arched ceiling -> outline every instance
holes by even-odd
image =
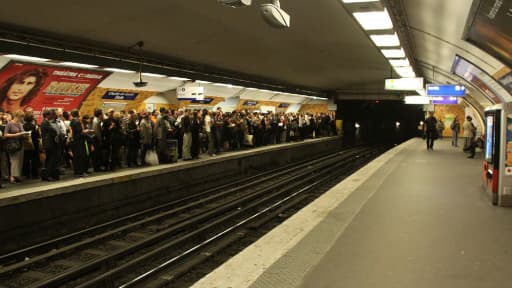
[[[90,0],[83,2],[56,0],[52,1],[9,1],[3,4],[0,13],[0,38],[22,41],[16,44],[18,50],[26,35],[59,43],[130,52],[128,48],[140,40],[146,42],[142,54],[162,59],[170,63],[182,64],[186,67],[221,75],[263,83],[267,82],[286,87],[306,88],[329,95],[336,91],[352,91],[369,98],[382,98],[390,93],[383,90],[384,79],[391,76],[391,66],[339,0],[281,0],[281,7],[291,15],[291,28],[282,30],[271,28],[262,19],[256,6],[265,0],[253,0],[253,6],[237,9],[222,6],[215,0],[156,0],[143,2]],[[450,72],[455,55],[459,55],[469,60],[491,75],[504,66],[497,60],[462,39],[466,22],[473,0],[381,0],[390,6],[407,24],[404,37],[409,37],[411,55],[415,60],[417,74],[432,82],[463,82]],[[483,107],[491,103],[477,90],[470,88],[471,101]],[[0,53],[8,49],[10,44],[0,40]],[[338,97],[350,97],[350,93],[340,93]]]

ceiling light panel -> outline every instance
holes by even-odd
[[[398,49],[383,49],[381,50],[383,54],[386,58],[403,58],[405,57],[405,53],[402,48]]]
[[[151,73],[142,73],[142,75],[150,77],[162,78],[167,77],[166,75]]]
[[[62,62],[61,65],[77,67],[86,68],[97,68],[100,66],[87,64],[72,62]]]
[[[3,56],[5,56],[14,59],[29,61],[42,62],[50,61],[50,59],[43,58],[37,57],[28,56],[15,54],[10,54],[6,55]]]
[[[135,73],[135,71],[122,69],[116,68],[105,68],[104,70],[110,71],[112,72],[127,73]]]
[[[386,9],[382,11],[364,12],[357,12],[353,13],[353,15],[363,28],[365,30],[381,30],[392,29],[393,25]]]
[[[342,0],[343,3],[358,3],[373,2],[377,2],[380,0]]]
[[[398,37],[396,33],[392,34],[376,35],[370,35],[371,40],[374,42],[377,47],[393,47],[400,46],[400,42]]]
[[[410,66],[410,63],[408,59],[406,58],[404,59],[390,59],[389,62],[392,65],[390,66],[397,67]]]

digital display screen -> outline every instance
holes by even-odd
[[[492,163],[493,161],[493,156],[494,136],[494,115],[487,115],[486,118],[486,137],[485,154],[485,158],[488,163]]]

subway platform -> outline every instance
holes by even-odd
[[[481,180],[482,153],[477,153],[476,159],[469,159],[459,148],[451,147],[450,139],[436,141],[433,151],[427,151],[424,141],[418,138],[404,143],[387,152],[340,183],[314,202],[300,211],[261,239],[194,284],[194,288],[213,288],[242,287],[261,288],[273,287],[286,288],[290,287],[325,288],[339,287],[356,288],[413,287],[417,288],[448,287],[453,288],[512,287],[512,281],[509,276],[512,259],[512,209],[492,206],[489,196],[483,191]]]

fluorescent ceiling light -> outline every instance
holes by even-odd
[[[377,47],[389,47],[400,46],[400,42],[398,37],[396,33],[392,34],[378,35],[370,35],[371,40],[374,42]]]
[[[404,100],[405,100],[405,104],[428,104],[430,103],[430,99],[429,97],[421,96],[406,96]]]
[[[364,12],[357,12],[353,13],[353,15],[363,28],[365,30],[381,30],[392,29],[393,25],[386,9],[384,11]]]
[[[405,57],[405,53],[402,48],[398,49],[381,49],[381,51],[386,58],[403,58]]]
[[[416,90],[417,93],[421,96],[426,96],[426,92],[425,89],[420,89],[422,90]]]
[[[403,72],[397,72],[401,77],[406,78],[412,78],[416,77],[416,74],[413,72],[409,71],[405,71]]]
[[[148,73],[142,73],[142,75],[150,77],[154,77],[161,78],[168,77],[165,75],[160,74]]]
[[[71,66],[85,68],[97,68],[100,66],[87,64],[72,62],[61,62],[63,63],[59,63],[59,64],[67,66]]]
[[[212,82],[207,81],[199,80],[194,81],[197,83],[208,84]]]
[[[135,71],[122,69],[116,68],[104,68],[104,70],[105,70],[113,72],[128,73],[135,73]]]
[[[397,73],[401,73],[401,72],[403,73],[414,72],[414,71],[411,66],[406,66],[402,67],[394,67],[394,69]]]
[[[343,3],[356,3],[371,2],[377,2],[380,0],[342,0]]]
[[[187,81],[192,79],[190,79],[181,77],[177,77],[171,76],[173,77],[169,77],[170,79],[180,81]]]
[[[50,61],[50,59],[43,58],[37,57],[28,56],[15,54],[6,54],[8,55],[3,55],[10,58],[22,60],[31,61],[43,62]]]
[[[257,90],[258,90],[258,89],[250,87],[245,88],[248,90],[253,90],[251,91]]]
[[[390,66],[397,67],[410,66],[410,61],[409,63],[408,59],[390,59],[389,62],[392,65]]]

